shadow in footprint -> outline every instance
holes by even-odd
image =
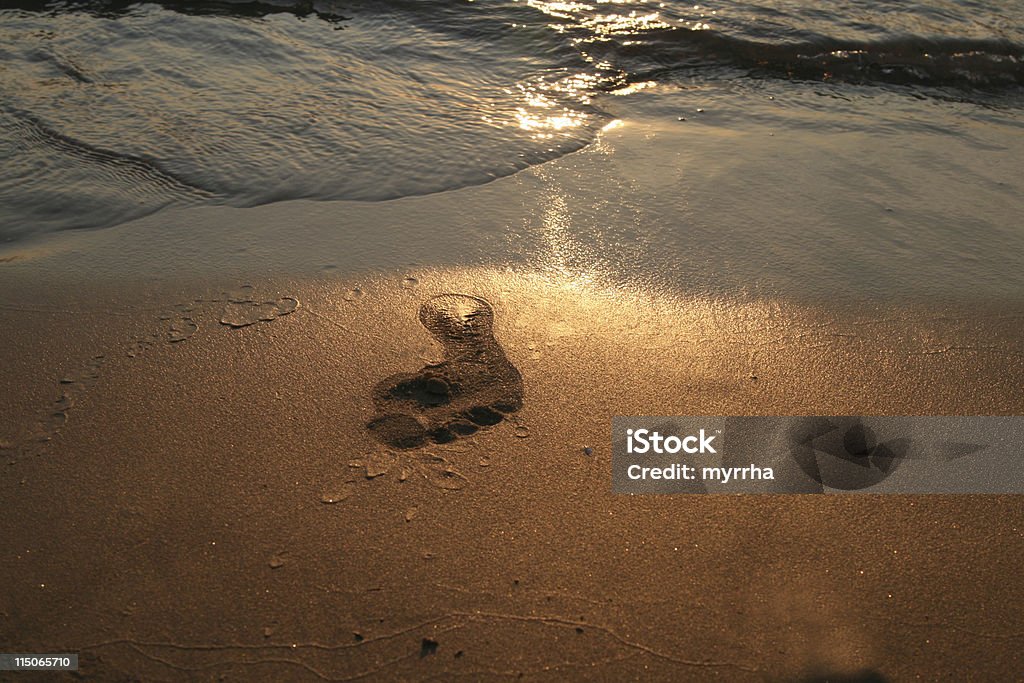
[[[493,334],[494,311],[484,299],[458,294],[443,294],[429,300],[420,306],[419,317],[422,324],[443,345],[445,361],[425,366],[418,373],[399,373],[383,380],[374,387],[373,398],[378,414],[366,425],[376,439],[389,446],[402,449],[416,448],[428,442],[446,443],[499,423],[509,414],[518,411],[522,404],[522,376],[509,360]]]

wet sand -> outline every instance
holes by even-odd
[[[203,290],[162,311],[148,297],[119,290],[119,308],[57,310],[58,297],[36,296],[33,305],[3,307],[2,341],[8,361],[1,392],[8,449],[2,471],[2,640],[10,650],[78,651],[89,680],[317,679],[507,677],[602,679],[793,680],[827,672],[877,671],[889,680],[934,679],[969,667],[979,680],[1004,678],[1021,669],[1022,593],[1016,574],[1024,553],[1020,497],[892,496],[613,496],[610,492],[609,420],[617,414],[1012,414],[1021,411],[1020,312],[926,315],[881,309],[854,315],[784,305],[739,307],[684,299],[628,297],[542,277],[483,270],[430,270],[413,284],[396,273],[354,283],[269,281],[233,293],[236,301],[298,300],[298,309],[276,317]],[[372,386],[384,378],[438,361],[441,349],[416,317],[421,302],[444,292],[470,292],[494,305],[496,338],[523,376],[523,407],[500,424],[446,444],[403,450],[384,448],[364,427],[374,414]],[[247,308],[272,319],[233,328]],[[55,407],[67,410],[62,425],[49,420]]]
[[[867,261],[843,261],[848,270],[796,259],[797,269],[758,270],[762,255],[749,244],[697,254],[679,269],[624,268],[630,257],[659,261],[616,240],[642,218],[658,232],[658,215],[684,215],[655,201],[673,181],[650,171],[641,149],[665,142],[636,138],[619,151],[596,149],[481,188],[378,205],[290,203],[255,209],[174,211],[108,230],[67,235],[6,250],[0,268],[0,416],[0,509],[0,641],[7,651],[79,652],[87,681],[452,679],[793,681],[846,674],[852,680],[1008,680],[1022,670],[1024,506],[1019,496],[612,496],[609,428],[613,415],[1020,414],[1024,406],[1024,304],[1013,295],[1016,274],[964,284],[944,276],[972,267],[958,260],[928,262],[911,274],[877,264],[871,278],[856,279]],[[419,317],[424,304],[445,293],[480,299],[492,309],[494,341],[521,377],[521,405],[473,434],[407,449],[385,447],[366,426],[379,414],[374,388],[444,359],[444,346]],[[613,202],[584,208],[587,185],[619,188]],[[871,294],[889,288],[917,298],[887,301]],[[0,674],[0,680],[51,680],[44,674]],[[736,284],[746,271],[764,274],[746,290]],[[712,236],[713,219],[696,228]]]

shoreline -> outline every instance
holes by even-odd
[[[41,236],[0,250],[0,282],[15,284],[38,278],[73,289],[79,281],[190,286],[202,281],[220,288],[226,278],[329,279],[397,272],[410,277],[433,268],[505,268],[624,290],[740,301],[782,300],[805,305],[992,306],[1019,304],[1024,278],[1017,254],[1024,251],[1024,234],[1016,229],[1018,184],[1003,162],[1011,150],[982,146],[987,129],[981,124],[975,139],[908,137],[892,150],[887,139],[858,134],[831,135],[826,131],[784,131],[768,121],[754,121],[738,128],[736,120],[664,121],[684,93],[656,87],[638,93],[616,113],[624,117],[584,149],[482,185],[379,202],[291,200],[247,209],[218,206],[175,208],[109,228]],[[972,191],[967,204],[952,196],[944,174],[921,174],[922,162],[940,169],[955,159],[955,170]],[[869,173],[862,163],[865,154],[887,159],[884,166]]]
[[[1022,588],[1012,577],[1024,558],[1021,496],[628,496],[611,494],[610,425],[614,415],[1018,415],[1024,411],[1024,275],[1010,269],[1019,237],[1009,234],[961,257],[944,241],[919,253],[873,234],[922,229],[939,187],[888,213],[875,197],[850,201],[851,216],[820,221],[819,193],[857,181],[856,173],[829,178],[792,201],[766,191],[810,175],[798,162],[830,151],[750,131],[732,136],[706,125],[696,137],[639,122],[618,127],[589,149],[485,186],[377,204],[291,202],[254,209],[205,208],[172,211],[107,230],[48,238],[21,248],[23,258],[0,263],[0,339],[8,371],[1,374],[0,527],[0,639],[10,651],[74,650],[90,678],[294,680],[397,678],[676,679],[750,681],[937,678],[968,667],[978,677],[1005,678],[1021,670]],[[374,387],[388,378],[438,365],[445,352],[417,315],[423,303],[445,293],[483,299],[494,309],[494,337],[522,378],[522,406],[507,418],[449,442],[412,449],[384,449],[365,428],[375,416]],[[736,183],[751,188],[730,205]]]

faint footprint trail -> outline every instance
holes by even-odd
[[[200,331],[200,320],[209,315],[217,316],[215,306],[220,305],[219,323],[233,330],[287,316],[300,308],[299,298],[288,296],[268,299],[257,295],[253,285],[243,285],[216,298],[196,298],[174,305],[159,316],[160,328],[153,328],[142,336],[136,337],[123,348],[123,355],[131,359],[138,358],[154,347],[164,344],[177,345],[194,337]],[[42,455],[68,423],[70,414],[78,409],[79,402],[99,379],[101,369],[108,360],[108,353],[95,353],[76,371],[61,377],[54,388],[53,399],[39,410],[33,424],[24,435],[0,438],[0,464],[13,465],[22,459]],[[116,357],[121,353],[112,353]]]
[[[361,483],[372,481],[388,474],[400,483],[421,479],[434,488],[452,491],[460,490],[469,485],[469,479],[456,469],[453,463],[443,455],[428,451],[421,451],[413,453],[384,450],[368,454],[364,457],[350,460],[347,465],[351,472],[331,479],[324,484],[320,502],[326,505],[333,505],[352,498],[358,491]]]
[[[445,359],[439,363],[429,364],[416,373],[401,373],[385,378],[372,391],[377,414],[366,426],[378,441],[395,448],[404,449],[418,448],[428,442],[447,443],[498,423],[521,408],[523,389],[521,376],[493,335],[494,311],[489,303],[480,298],[459,294],[442,294],[423,303],[419,312],[420,323],[443,345]]]
[[[244,285],[237,290],[227,295],[227,301],[220,318],[221,323],[233,328],[245,327],[260,322],[268,322],[292,313],[299,308],[299,301],[296,297],[287,296],[272,300],[260,300],[255,297],[254,287],[250,285]]]

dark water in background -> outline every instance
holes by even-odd
[[[213,3],[17,2],[0,12],[0,240],[65,229],[109,226],[173,205],[205,203],[251,206],[295,198],[379,200],[479,184],[583,147],[609,119],[605,103],[644,84],[701,85],[703,102],[748,91],[777,93],[787,106],[748,112],[776,123],[847,130],[879,126],[945,135],[944,127],[918,113],[938,107],[1005,126],[1006,136],[1021,134],[1024,81],[1024,3],[958,0],[839,2],[717,0],[707,5],[672,2],[418,1],[414,2]],[[884,115],[862,116],[884,107]]]

